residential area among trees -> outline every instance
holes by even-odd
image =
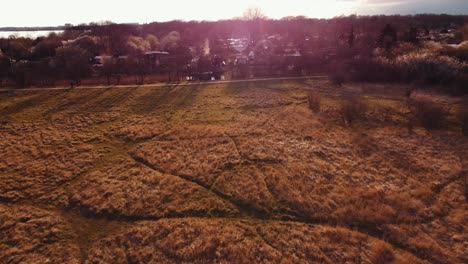
[[[24,87],[31,86],[78,85],[82,82],[98,84],[144,83],[158,81],[205,80],[228,78],[240,78],[326,74],[338,84],[345,80],[360,81],[387,81],[418,82],[436,84],[443,82],[446,88],[456,91],[467,87],[468,33],[468,18],[464,16],[435,15],[397,16],[352,16],[329,19],[312,19],[304,17],[290,17],[279,20],[268,19],[258,10],[249,10],[242,18],[215,22],[178,21],[144,24],[114,24],[110,22],[66,27],[62,34],[52,34],[34,39],[14,36],[0,40],[0,85]]]

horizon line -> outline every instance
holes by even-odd
[[[148,25],[154,23],[159,23],[182,22],[188,23],[191,22],[198,22],[200,23],[207,22],[211,23],[227,21],[234,21],[245,20],[241,17],[234,17],[230,18],[213,20],[193,20],[179,19],[177,18],[169,20],[155,20],[151,22],[117,22],[110,20],[105,20],[86,22],[82,22],[78,24],[69,23],[65,23],[61,25],[57,25],[19,26],[0,26],[0,30],[4,30],[10,28],[17,29],[17,31],[29,31],[27,30],[20,30],[21,28],[25,29],[40,28],[59,28],[83,26],[90,26],[90,24],[97,24],[98,26],[102,26],[107,25],[102,23],[114,24],[137,25]],[[299,18],[319,20],[330,20],[339,18],[354,17],[387,17],[396,16],[411,17],[423,15],[437,15],[460,16],[468,16],[468,14],[461,14],[439,13],[424,13],[404,14],[400,13],[390,14],[369,14],[361,15],[357,14],[352,14],[344,15],[344,14],[331,17],[328,18],[312,17],[301,15],[297,15],[285,16],[280,18],[276,18],[268,17],[260,19],[262,20],[278,20],[276,21],[284,20],[288,18]]]

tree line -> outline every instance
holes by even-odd
[[[238,73],[239,77],[254,75],[282,74],[289,69],[296,74],[302,74],[318,71],[331,71],[335,72],[350,65],[352,60],[375,59],[376,49],[382,49],[384,58],[391,59],[403,52],[401,43],[410,43],[415,48],[422,48],[421,37],[428,36],[431,32],[450,33],[445,43],[459,43],[468,38],[468,16],[434,15],[394,16],[349,16],[330,19],[315,19],[303,17],[289,17],[278,20],[265,18],[261,13],[251,12],[242,18],[212,22],[202,21],[185,21],[158,22],[146,24],[115,24],[110,22],[66,27],[63,33],[34,39],[12,37],[0,40],[0,85],[6,81],[21,87],[33,85],[52,85],[61,80],[69,80],[77,84],[83,79],[95,75],[105,76],[108,80],[113,76],[135,76],[136,82],[143,82],[144,76],[153,73],[168,74],[177,78],[192,71],[208,71],[220,66],[220,61],[226,62],[227,68]],[[168,53],[167,59],[156,67],[150,64],[145,54],[150,51],[164,51]],[[246,39],[246,47],[240,51],[232,47],[228,39]],[[459,52],[445,49],[442,55],[452,57],[462,61],[467,59]],[[93,66],[93,58],[103,55],[99,71]],[[248,63],[239,59],[240,54],[246,55]],[[209,52],[205,51],[207,41],[209,45]]]

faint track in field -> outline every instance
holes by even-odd
[[[30,91],[39,91],[62,90],[75,90],[98,89],[104,89],[127,88],[162,88],[170,86],[177,86],[181,85],[186,86],[207,85],[216,84],[244,83],[253,82],[276,81],[291,80],[296,80],[319,79],[326,79],[329,77],[325,75],[319,75],[315,76],[291,77],[265,78],[248,79],[236,80],[219,81],[199,82],[187,82],[154,84],[148,84],[136,86],[134,85],[126,85],[104,86],[81,86],[73,88],[67,87],[60,87],[38,88],[24,88],[14,89],[10,88],[4,89],[0,89],[0,92]]]

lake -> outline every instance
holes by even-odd
[[[12,35],[19,37],[26,37],[35,38],[43,36],[47,36],[51,33],[56,33],[58,34],[63,32],[63,30],[45,30],[43,31],[0,31],[0,38],[7,38]]]

